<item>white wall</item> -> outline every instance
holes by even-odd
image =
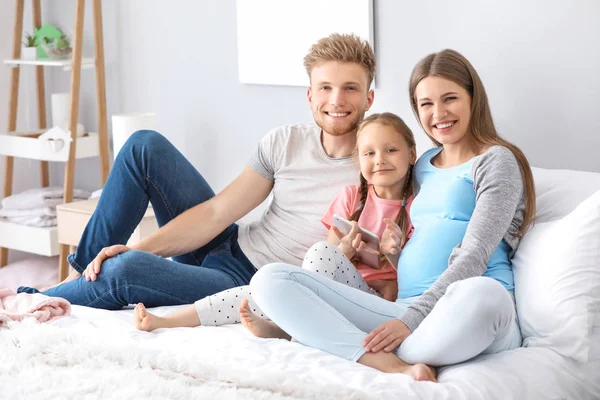
[[[378,0],[376,4],[376,38],[379,66],[378,87],[375,104],[377,110],[392,110],[409,119],[416,135],[423,139],[411,114],[407,96],[408,77],[414,64],[427,53],[451,47],[464,54],[477,69],[486,87],[496,125],[502,135],[521,147],[533,165],[548,168],[562,168],[600,171],[596,150],[600,145],[600,123],[597,107],[600,90],[600,47],[597,42],[600,35],[600,2],[593,0],[520,0],[486,1],[467,0],[441,1],[410,1]],[[417,142],[422,150],[426,145],[426,139]]]
[[[374,111],[394,111],[404,117],[415,131],[421,152],[430,145],[418,127],[410,109],[407,97],[407,79],[414,64],[427,53],[449,47],[457,49],[468,57],[480,73],[488,91],[494,116],[500,133],[521,147],[534,165],[551,168],[566,168],[600,171],[594,149],[600,147],[600,126],[595,99],[600,90],[600,48],[594,40],[600,36],[600,3],[593,0],[577,0],[570,2],[559,0],[508,0],[501,2],[468,0],[419,2],[375,0],[375,34],[379,70]],[[116,31],[117,55],[115,75],[109,78],[117,81],[117,91],[108,95],[118,99],[118,111],[158,111],[162,130],[206,176],[216,189],[220,189],[240,171],[257,140],[269,129],[283,123],[309,121],[311,117],[305,101],[305,89],[282,86],[242,85],[237,80],[237,58],[235,0],[170,2],[142,0],[105,1],[105,8],[113,6],[118,17],[104,25]]]
[[[122,112],[143,111],[157,111],[161,129],[217,189],[221,189],[240,172],[258,140],[271,128],[284,123],[310,121],[311,117],[305,97],[306,89],[295,87],[252,85],[243,85],[238,82],[237,61],[235,1],[189,1],[171,2],[147,0],[120,2],[116,24],[120,29],[118,60],[120,79],[118,95]]]
[[[497,125],[503,135],[521,147],[535,166],[600,171],[595,151],[600,145],[600,120],[597,116],[597,97],[600,92],[600,48],[594,40],[600,36],[600,2],[593,0],[546,0],[506,0],[502,2],[467,0],[418,2],[414,1],[375,0],[375,37],[379,68],[374,111],[393,111],[404,117],[417,135],[420,153],[430,146],[410,110],[407,95],[407,79],[414,64],[427,53],[450,47],[464,53],[478,70],[486,86]],[[176,2],[153,0],[103,0],[109,114],[140,111],[158,112],[160,129],[206,177],[216,190],[220,190],[240,172],[257,141],[270,129],[280,124],[311,121],[304,88],[281,86],[245,85],[238,83],[237,64],[235,0],[180,0]],[[80,122],[93,129],[96,123],[94,71],[83,71]],[[44,0],[44,19],[72,31],[74,5],[70,0]],[[98,184],[98,161],[78,161],[76,185],[93,190]],[[68,73],[54,70],[48,73],[48,93],[68,90]],[[91,2],[87,0],[84,54],[93,52]],[[5,14],[3,5],[0,27],[7,38],[11,36],[12,12]],[[0,95],[0,126],[5,125],[6,97]],[[52,169],[52,182],[61,183],[62,167]],[[5,93],[7,71],[2,69],[0,92]],[[0,43],[2,55],[10,54],[10,44]]]

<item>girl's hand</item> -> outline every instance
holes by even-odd
[[[349,233],[346,235],[340,231],[337,227],[333,226],[332,228],[340,241],[338,247],[350,261],[351,261],[359,250],[365,250],[369,248],[362,240],[361,235],[359,232],[359,227],[357,221],[351,221],[352,227]]]
[[[401,244],[402,232],[400,227],[392,220],[385,217],[383,221],[386,223],[386,228],[383,233],[380,248],[381,252],[388,260],[392,266],[396,269],[401,251]]]
[[[397,348],[412,332],[408,328],[401,320],[393,319],[383,324],[374,330],[364,339],[363,344],[364,347],[367,352],[377,352],[382,349],[386,352],[390,352]]]
[[[109,247],[103,248],[94,259],[91,261],[83,272],[82,276],[88,281],[96,281],[97,276],[100,272],[102,263],[107,259],[130,250],[127,246],[121,245],[114,245]]]

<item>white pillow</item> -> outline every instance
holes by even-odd
[[[537,209],[536,216],[536,221],[540,223],[557,220],[564,217],[572,211],[583,201],[600,189],[600,173],[569,170],[556,170],[532,167],[532,172],[534,177],[535,185]]]
[[[516,302],[525,346],[548,347],[562,355],[586,363],[594,346],[599,346],[599,338],[592,339],[592,330],[595,318],[600,310],[600,191],[597,191],[565,217],[555,221],[536,224],[524,237],[513,259]]]

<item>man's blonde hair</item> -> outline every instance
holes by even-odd
[[[321,39],[311,47],[310,51],[304,58],[304,65],[310,78],[313,68],[320,63],[327,61],[335,61],[352,63],[356,63],[362,66],[366,71],[368,75],[368,83],[367,88],[370,87],[375,75],[376,65],[376,60],[373,50],[368,42],[353,34],[344,34],[334,33],[329,36]]]

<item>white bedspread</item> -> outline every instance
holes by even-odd
[[[164,329],[149,333],[137,331],[132,325],[132,309],[113,312],[74,306],[72,316],[47,324],[39,324],[31,320],[11,325],[9,329],[0,329],[0,399],[103,398],[147,399],[152,398],[241,399],[410,399],[600,399],[600,383],[592,378],[599,373],[563,358],[550,350],[542,348],[522,348],[496,355],[478,357],[470,362],[440,369],[438,384],[416,382],[403,375],[383,373],[298,344],[280,340],[262,340],[253,337],[240,326]],[[161,315],[172,312],[177,307],[163,307],[152,310]]]

